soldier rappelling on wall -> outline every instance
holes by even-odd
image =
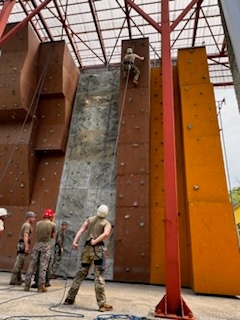
[[[128,74],[128,73],[133,72],[134,76],[133,79],[133,83],[136,85],[138,85],[139,75],[140,77],[140,71],[136,65],[135,64],[135,60],[136,58],[143,61],[145,57],[141,56],[137,55],[139,54],[134,53],[132,48],[128,48],[126,53],[122,61],[123,75],[123,79],[126,79]]]

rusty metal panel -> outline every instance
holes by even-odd
[[[145,61],[136,61],[141,72],[138,86],[133,84],[131,74],[127,83],[122,78],[120,84],[119,111],[119,128],[118,147],[117,170],[117,192],[115,222],[115,245],[114,268],[114,279],[122,281],[149,282],[149,152],[150,130],[150,76],[148,44],[148,39],[140,39],[131,41],[124,41],[122,47],[122,58],[128,47],[132,47],[137,54],[145,57]]]
[[[117,192],[116,207],[143,207],[148,208],[145,210],[149,210],[149,174],[138,174],[131,173],[127,174],[118,176]]]
[[[119,144],[118,147],[118,154],[117,158],[118,164],[117,163],[118,169],[118,174],[121,175],[131,173],[135,173],[148,174],[149,172],[149,144],[145,143],[140,144],[134,143],[132,144]],[[126,154],[132,155],[130,159],[126,159]]]
[[[36,168],[38,160],[34,150],[36,138],[36,126],[31,122],[27,122],[23,128],[21,124],[9,122],[1,125],[0,136],[0,156],[1,160],[0,175],[2,177],[0,187],[0,205],[28,205],[33,187],[33,183],[36,172]]]
[[[16,35],[17,39],[16,43],[24,43],[20,51],[14,49],[15,45],[8,42],[5,54],[7,67],[11,66],[17,74],[13,79],[13,73],[8,78],[15,83],[7,88],[3,87],[3,94],[17,96],[22,105],[18,102],[12,108],[12,101],[9,108],[1,103],[2,95],[0,97],[0,120],[10,120],[0,123],[0,157],[1,161],[0,174],[2,178],[0,186],[0,204],[9,210],[10,216],[6,222],[6,229],[0,243],[1,252],[0,263],[1,269],[11,270],[16,256],[15,248],[19,233],[20,227],[24,220],[26,211],[33,210],[38,214],[37,219],[41,219],[42,212],[47,206],[55,210],[57,201],[64,160],[64,156],[73,101],[78,79],[79,72],[72,59],[69,58],[70,53],[65,50],[65,45],[61,43],[62,51],[60,55],[56,54],[52,57],[57,65],[54,71],[55,78],[47,78],[52,92],[40,97],[40,102],[37,106],[37,111],[34,118],[29,117],[27,122],[23,125],[20,120],[24,119],[28,110],[31,95],[36,89],[36,81],[39,71],[34,69],[38,64],[38,46],[33,35],[28,28]],[[61,92],[54,91],[51,86],[54,81],[57,88],[61,88]],[[35,73],[32,78],[33,68]],[[57,43],[56,48],[60,48]],[[7,241],[8,246],[4,245]],[[0,84],[2,79],[0,76]]]
[[[3,270],[12,270],[16,257],[16,245],[19,235],[20,228],[25,219],[25,214],[28,210],[32,210],[37,214],[36,221],[41,220],[44,209],[48,207],[54,210],[56,209],[57,200],[64,161],[64,155],[60,156],[55,156],[46,154],[39,162],[36,172],[33,191],[30,202],[26,205],[19,205],[13,206],[11,200],[8,205],[4,204],[10,214],[6,221],[5,225],[6,227],[0,242],[0,268]],[[33,233],[32,244],[35,240],[35,233]],[[28,264],[29,257],[25,265],[25,270]],[[14,192],[17,193],[18,189]]]
[[[72,105],[68,100],[63,97],[55,97],[49,95],[48,98],[41,98],[39,105],[39,117],[40,125],[36,147],[36,150],[58,150],[64,152],[66,147],[67,137],[66,133],[68,129],[72,110]]]
[[[149,218],[146,214],[146,208],[138,208],[128,207],[126,208],[118,208],[118,217],[119,215],[117,229],[115,225],[115,246],[114,269],[115,277],[124,281],[148,282],[149,254]]]
[[[38,78],[38,71],[37,66],[39,42],[31,27],[27,25],[18,32],[5,44],[1,48],[2,52],[0,58],[0,121],[8,121],[23,120],[27,113],[32,116],[34,108],[32,104],[32,100],[36,89],[36,85]],[[8,30],[12,28],[15,24],[9,24],[6,29]]]
[[[150,109],[149,108],[148,102],[150,97],[149,98],[150,92],[149,94],[148,88],[142,87],[141,88],[138,95],[135,94],[136,88],[129,88],[129,82],[128,85],[126,92],[125,91],[126,88],[121,87],[119,101],[119,112],[121,112],[123,116],[124,115],[138,115],[149,116]],[[123,103],[124,101],[124,105],[123,107]],[[145,103],[146,100],[146,105]]]
[[[44,69],[47,60],[48,64],[46,75],[43,86],[42,94],[63,94],[72,104],[80,72],[76,66],[65,42],[61,41],[55,42],[41,43],[40,49],[39,68],[40,73]]]
[[[120,127],[119,144],[142,143],[148,143],[149,139],[149,129],[150,125],[149,114],[145,114],[147,116],[135,114],[137,115],[127,114],[129,115],[123,115],[120,123]]]

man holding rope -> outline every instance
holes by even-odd
[[[77,250],[78,246],[78,242],[83,233],[86,231],[86,240],[81,259],[81,265],[80,269],[74,278],[71,287],[68,292],[67,296],[64,302],[64,305],[70,305],[74,304],[76,296],[82,282],[87,276],[92,263],[94,262],[94,277],[95,291],[97,303],[99,307],[100,312],[110,311],[113,309],[112,306],[106,303],[105,288],[105,281],[102,275],[103,270],[104,254],[104,240],[110,235],[111,231],[111,225],[109,221],[105,219],[108,213],[108,207],[103,204],[99,206],[97,211],[97,215],[87,218],[78,231],[73,241],[72,248]]]

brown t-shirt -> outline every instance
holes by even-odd
[[[95,239],[104,232],[105,227],[107,227],[111,229],[111,225],[109,221],[104,218],[100,218],[97,216],[92,216],[87,219],[88,223],[87,233],[86,240],[88,241],[92,239]]]
[[[36,225],[36,236],[37,242],[49,242],[53,238],[56,228],[56,227],[55,223],[47,219],[43,219],[43,220],[38,221]]]
[[[24,233],[28,233],[29,235],[29,242],[30,244],[30,239],[32,232],[32,227],[29,222],[25,222],[25,224],[24,222],[21,228],[19,238],[23,240],[24,240]]]

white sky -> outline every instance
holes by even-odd
[[[215,91],[215,96],[216,102],[222,101],[225,97],[225,103],[222,103],[221,111],[221,115],[222,131],[220,132],[222,139],[223,152],[225,160],[226,177],[229,178],[228,185],[228,189],[232,189],[234,187],[240,186],[240,115],[235,95],[234,88],[218,89],[218,87]]]

